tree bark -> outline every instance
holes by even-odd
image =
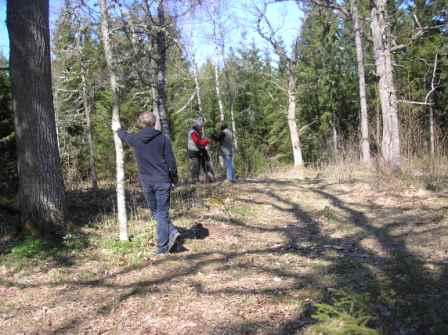
[[[231,125],[232,129],[234,146],[235,150],[238,150],[238,139],[236,129],[236,122],[234,112],[234,103],[233,98],[230,107],[231,121]]]
[[[379,95],[383,119],[382,157],[392,170],[400,170],[400,140],[397,98],[393,76],[392,58],[390,45],[391,41],[389,26],[387,21],[386,0],[375,0],[371,9],[371,26],[373,41],[377,76],[379,77]]]
[[[376,101],[376,144],[379,150],[380,147],[381,139],[381,116],[380,105],[379,101]]]
[[[297,125],[296,120],[296,80],[291,63],[288,66],[288,87],[287,91],[288,99],[288,115],[287,113],[288,121],[288,125],[292,147],[293,153],[294,162],[294,166],[303,166],[303,159],[302,154],[299,134]]]
[[[434,158],[435,154],[435,132],[433,104],[433,100],[431,96],[433,95],[437,87],[435,83],[436,76],[437,72],[438,56],[437,52],[434,59],[434,62],[433,71],[432,75],[430,91],[427,94],[425,99],[425,103],[427,106],[429,102],[429,109],[430,143],[430,147],[431,157]]]
[[[162,131],[166,136],[170,137],[170,129],[166,106],[166,70],[167,52],[166,31],[167,27],[165,25],[165,7],[164,0],[158,0],[157,14],[158,16],[158,30],[156,36],[156,40],[158,56],[157,61],[157,97],[156,102]]]
[[[82,93],[83,105],[85,114],[86,122],[86,133],[87,141],[89,149],[89,164],[91,181],[92,189],[96,191],[98,187],[97,182],[96,164],[95,157],[95,144],[93,140],[92,134],[91,119],[91,94],[90,96],[85,75],[85,70],[83,65],[81,63],[81,73]]]
[[[216,54],[216,59],[214,63],[214,67],[215,85],[215,89],[217,97],[219,110],[220,114],[220,120],[222,123],[225,119],[224,109],[221,95],[220,82],[219,77],[218,58],[218,51]],[[216,49],[218,49],[218,46],[216,46]]]
[[[109,22],[108,5],[107,0],[99,0],[101,11],[101,28],[103,44],[107,66],[109,74],[110,85],[112,93],[112,123],[119,123],[119,108],[118,83],[117,78],[109,34]],[[124,167],[124,156],[123,145],[115,131],[114,134],[114,141],[116,157],[116,182],[117,204],[117,210],[120,240],[125,241],[129,240],[126,209],[125,202]]]
[[[22,229],[45,238],[61,238],[65,231],[64,215],[65,211],[65,199],[63,178],[59,155],[52,93],[49,28],[49,5],[48,0],[7,0],[7,24],[10,42],[10,68],[12,83],[13,107],[15,115],[15,122],[17,153],[17,165],[19,180],[18,201]]]
[[[194,78],[196,94],[197,102],[200,116],[203,118],[204,118],[201,95],[199,79],[198,71],[194,56],[192,56],[193,78]]]
[[[433,108],[431,105],[429,108],[429,115],[430,133],[430,149],[431,157],[434,158],[435,154],[435,142],[434,117]]]
[[[360,111],[361,134],[361,153],[362,161],[370,166],[371,160],[369,140],[368,117],[365,76],[364,59],[364,53],[362,37],[362,28],[360,23],[357,4],[356,0],[351,0],[351,7],[352,17],[354,25],[355,39],[357,62],[358,76],[359,92],[361,112]]]
[[[162,129],[161,125],[159,109],[158,102],[157,80],[157,70],[158,66],[156,61],[153,56],[152,58],[151,56],[150,65],[152,69],[151,72],[152,72],[151,77],[152,77],[151,88],[150,87],[153,105],[153,112],[156,117],[156,122],[155,129],[160,130]]]
[[[334,159],[337,160],[338,156],[338,135],[336,125],[336,116],[334,111],[332,114],[332,120],[331,124],[332,130],[332,137],[333,151]]]

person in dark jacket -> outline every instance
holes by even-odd
[[[221,122],[217,126],[219,133],[212,138],[219,143],[220,153],[223,159],[226,169],[226,179],[228,182],[235,183],[235,175],[233,162],[234,156],[234,143],[233,134],[226,124]]]
[[[171,224],[169,216],[171,185],[177,181],[177,167],[170,140],[158,130],[154,129],[156,119],[153,113],[145,112],[140,114],[138,120],[142,128],[137,134],[131,134],[120,128],[118,124],[113,124],[113,130],[116,131],[119,138],[133,148],[136,158],[138,167],[140,184],[143,190],[146,202],[157,222],[157,254],[164,254],[169,252],[175,244],[179,234],[175,227]]]

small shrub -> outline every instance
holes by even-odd
[[[28,238],[11,249],[10,256],[18,260],[22,260],[28,258],[33,258],[40,255],[44,254],[48,248],[48,244],[41,240],[32,238]]]
[[[334,296],[331,304],[316,304],[316,311],[311,316],[319,321],[317,324],[309,328],[306,333],[308,335],[379,335],[377,331],[367,326],[368,322],[372,319],[368,306],[369,302],[368,296],[344,291],[337,291]]]

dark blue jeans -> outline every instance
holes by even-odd
[[[159,252],[167,252],[169,239],[177,232],[176,228],[171,224],[169,216],[171,186],[171,183],[156,183],[154,184],[149,184],[143,185],[143,189],[145,198],[152,215],[157,220],[157,248]]]

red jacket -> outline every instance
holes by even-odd
[[[201,138],[201,136],[197,131],[193,131],[195,132],[192,132],[191,137],[193,141],[197,146],[198,148],[203,149],[209,144],[209,140],[206,138]]]

